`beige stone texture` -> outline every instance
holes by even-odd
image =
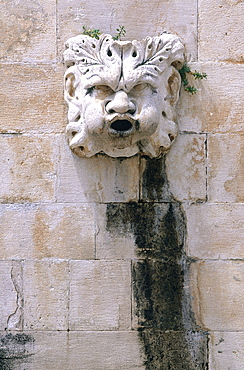
[[[0,259],[11,259],[15,258],[22,259],[49,258],[74,259],[94,259],[94,247],[95,235],[93,209],[89,204],[81,204],[80,206],[56,204],[50,205],[0,205],[0,212],[1,221],[0,226]]]
[[[244,37],[243,23],[244,11],[243,0],[215,0],[217,1],[200,0],[199,3],[199,56],[200,60],[222,60],[234,63],[243,63],[244,59],[244,46],[242,41]]]
[[[68,300],[69,278],[69,271],[68,262],[60,260],[47,261],[44,260],[40,261],[25,261],[23,270],[24,292],[24,330],[68,330]]]
[[[170,151],[166,157],[166,169],[171,191],[176,199],[182,201],[187,200],[191,201],[198,200],[206,200],[206,160],[205,145],[206,135],[185,134],[183,135],[179,135]]]
[[[126,228],[126,224],[125,226],[120,228],[118,227],[112,232],[107,229],[107,220],[106,215],[107,205],[103,204],[96,205],[96,225],[97,229],[96,238],[96,259],[132,259],[136,257],[135,250],[135,239],[132,230]]]
[[[34,346],[34,354],[26,359],[22,359],[21,364],[25,366],[24,369],[29,370],[52,370],[60,368],[65,368],[69,369],[69,360],[68,335],[67,331],[59,331],[36,331],[24,332],[30,335],[35,339]]]
[[[182,89],[179,102],[177,108],[177,114],[179,129],[182,131],[196,132],[225,133],[244,132],[244,127],[243,108],[244,102],[243,87],[242,82],[244,79],[244,70],[242,64],[218,63],[209,62],[205,63],[188,63],[192,71],[198,71],[207,73],[207,79],[199,80],[195,80],[189,77],[189,82],[199,90],[195,95],[192,95]]]
[[[127,330],[131,327],[131,276],[130,261],[103,261],[70,261],[71,278],[70,283],[70,314],[69,319],[70,323],[69,328],[72,330]]]
[[[22,370],[54,370],[65,366],[65,369],[70,369],[68,363],[69,363],[68,340],[68,335],[67,331],[30,331],[18,332],[14,331],[8,332],[0,332],[2,342],[1,349],[1,353],[3,356],[0,361],[1,369]],[[16,342],[14,339],[19,337],[20,340]],[[4,358],[4,354],[8,356],[7,358]]]
[[[99,370],[103,369],[110,370],[128,370],[145,369],[137,332],[99,332],[95,331],[89,332],[84,331],[80,332],[48,331],[25,331],[25,333],[34,339],[32,354],[26,357],[6,360],[5,365],[11,366],[11,370],[52,370],[60,368],[67,370]],[[1,337],[5,337],[7,332],[0,332]]]
[[[86,369],[99,370],[103,369],[110,370],[127,370],[145,369],[143,362],[143,355],[141,352],[141,347],[139,341],[138,334],[136,331],[118,332],[91,332],[70,332],[69,337],[69,351],[70,355],[69,360],[69,370],[78,369]]]
[[[139,196],[139,157],[134,157],[126,159],[118,159],[112,158],[102,155],[95,156],[91,158],[80,158],[74,155],[70,150],[66,141],[62,136],[59,141],[60,149],[60,156],[58,173],[57,194],[57,202],[119,202],[136,201]]]
[[[244,135],[233,134],[225,135],[213,135],[209,137],[208,148],[209,177],[208,192],[209,202],[243,202],[244,200]]]
[[[132,1],[121,2],[117,0],[93,1],[92,8],[90,3],[85,1],[79,2],[72,0],[68,2],[64,0],[59,0],[57,9],[58,11],[58,35],[60,40],[59,47],[59,53],[61,55],[65,41],[69,38],[81,33],[82,31],[82,25],[92,29],[99,29],[104,33],[115,35],[119,25],[123,25],[127,31],[126,36],[126,40],[141,39],[147,36],[156,36],[166,30],[183,38],[185,43],[189,59],[196,60],[197,50],[196,44],[197,38],[197,0],[184,0],[180,2],[176,0],[160,2],[157,0],[153,0],[149,2],[142,2]]]
[[[203,328],[214,331],[233,331],[237,330],[242,331],[244,327],[244,304],[243,300],[244,288],[244,263],[241,261],[222,261],[205,261],[193,263],[191,267],[190,274],[193,307],[197,323]]]
[[[2,0],[0,6],[0,26],[2,37],[0,45],[0,58],[4,61],[21,61],[25,62],[44,61],[49,61],[54,59],[56,55],[56,13],[55,15],[56,4],[56,0],[40,0],[36,1],[28,0],[23,1],[13,0],[14,1]]]
[[[29,132],[44,133],[49,133],[55,131],[63,131],[65,126],[62,82],[63,76],[63,66],[50,64],[0,64],[1,76],[1,80],[0,103],[1,107],[0,114],[0,133],[10,133],[14,132],[23,133]]]
[[[210,336],[210,359],[209,368],[212,370],[239,370],[243,368],[244,360],[244,332],[213,332]]]
[[[0,142],[1,149],[0,160],[1,185],[0,192],[0,201],[5,203],[20,202],[37,202],[41,200],[48,202],[54,200],[54,196],[56,172],[55,138],[44,136],[31,136],[33,137],[18,135],[0,135]]]
[[[205,204],[193,204],[185,207],[187,223],[187,241],[188,255],[194,258],[207,259],[243,259],[244,233],[244,222],[243,218],[244,210],[244,204],[215,204],[207,203]]]
[[[17,293],[11,276],[11,272],[13,267],[11,261],[0,261],[0,293],[1,291],[0,300],[0,309],[1,313],[0,318],[0,330],[5,330],[11,315],[16,311],[17,307]]]

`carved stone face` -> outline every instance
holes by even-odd
[[[176,125],[173,121],[174,107],[177,101],[180,85],[180,76],[174,65],[183,61],[183,46],[177,37],[167,34],[155,38],[129,42],[114,41],[111,36],[102,35],[98,41],[87,36],[81,35],[68,40],[64,57],[68,67],[65,77],[65,97],[69,106],[67,132],[68,141],[71,148],[76,155],[89,157],[97,153],[104,153],[113,157],[129,157],[139,153],[153,157],[157,157],[168,150],[177,133]]]

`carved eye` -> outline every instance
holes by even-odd
[[[144,83],[142,83],[135,85],[131,90],[131,92],[140,92],[144,90],[144,89],[148,87],[148,84]]]
[[[105,93],[112,93],[113,91],[109,86],[105,85],[96,85],[95,87],[94,85],[94,90]]]

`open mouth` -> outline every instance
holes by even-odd
[[[118,132],[125,132],[129,131],[133,127],[131,122],[127,120],[116,120],[111,124],[110,128]]]
[[[117,115],[112,121],[110,121],[108,125],[110,134],[114,136],[121,137],[125,137],[130,135],[136,130],[139,125],[139,123],[135,120],[130,117],[121,117]]]

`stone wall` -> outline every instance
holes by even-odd
[[[74,0],[2,0],[0,4],[1,43],[0,138],[1,142],[0,233],[0,290],[1,294],[0,341],[0,369],[15,369],[51,370],[60,368],[93,370],[142,369],[181,369],[240,370],[244,363],[243,242],[244,163],[243,158],[243,28],[244,2],[240,0],[184,0],[140,2],[136,0],[123,2],[107,0],[89,2]],[[180,35],[185,42],[188,63],[192,69],[208,73],[208,80],[194,82],[199,91],[193,97],[182,89],[178,109],[179,135],[166,158],[150,160],[136,156],[128,159],[115,159],[100,155],[90,158],[78,158],[71,153],[64,136],[67,109],[63,97],[63,72],[62,55],[65,40],[82,32],[83,25],[114,34],[118,25],[125,25],[128,40],[158,35],[164,30]]]

